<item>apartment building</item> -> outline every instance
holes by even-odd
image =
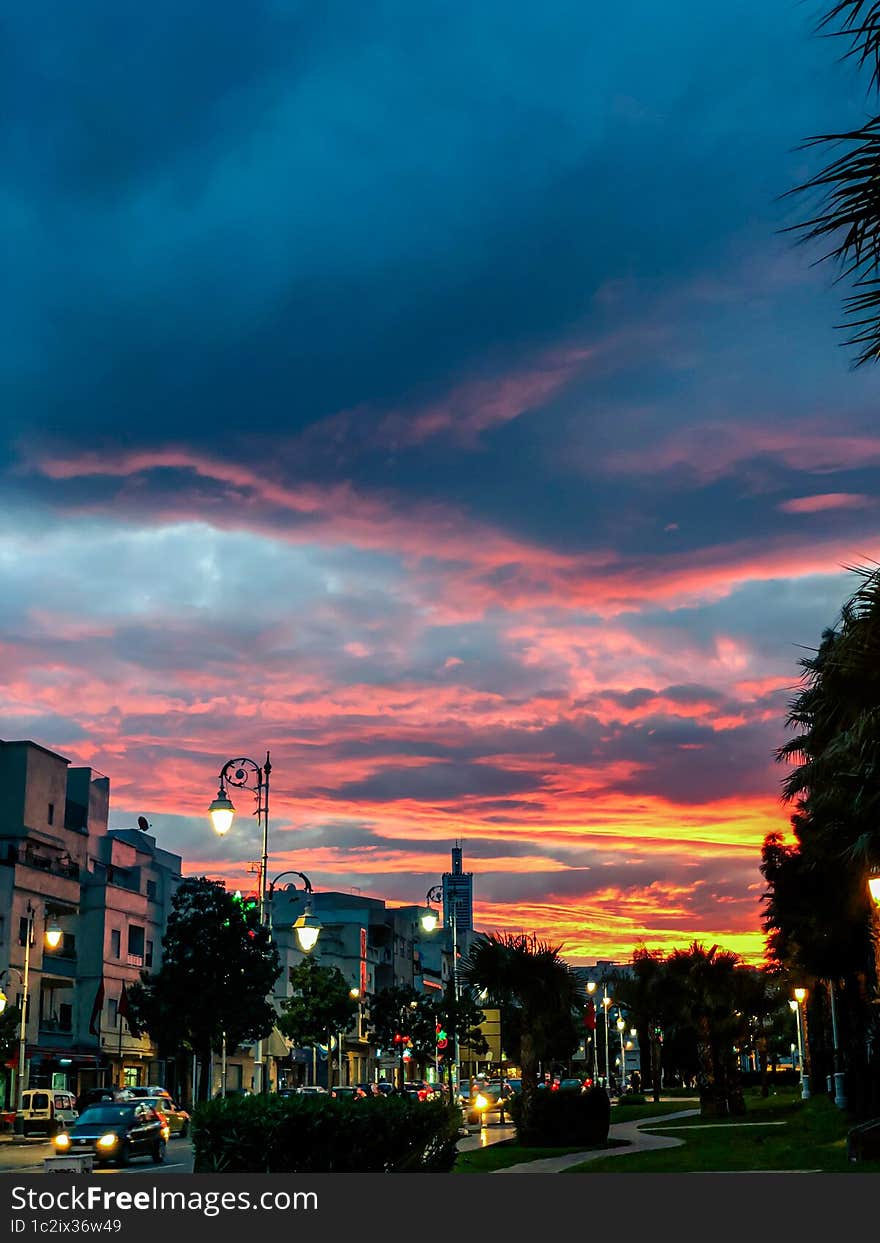
[[[155,838],[138,829],[108,831],[110,780],[91,768],[72,766],[67,758],[29,740],[0,741],[0,982],[10,1004],[21,1010],[27,994],[24,1071],[26,1084],[80,1090],[99,1083],[142,1082],[159,1071],[149,1040],[133,1037],[118,1013],[122,982],[133,983],[161,952],[161,941],[174,888],[180,879],[181,858],[157,847]],[[49,925],[60,928],[62,938],[55,949],[48,949],[43,935]],[[15,1097],[15,1077],[7,1075],[3,1093],[7,1107]],[[26,953],[29,927],[32,941]]]

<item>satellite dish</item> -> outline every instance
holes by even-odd
[[[149,824],[147,820],[144,816],[139,816],[137,822],[137,827],[141,830],[146,832],[150,828]]]

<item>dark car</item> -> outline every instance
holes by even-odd
[[[340,1085],[332,1088],[330,1093],[332,1097],[339,1099],[353,1099],[357,1097],[358,1089],[355,1085]]]
[[[88,1108],[69,1129],[59,1132],[54,1139],[55,1152],[59,1154],[93,1153],[97,1162],[104,1164],[112,1163],[125,1168],[134,1157],[146,1156],[159,1165],[163,1163],[169,1131],[167,1123],[153,1107],[142,1099],[100,1103]]]

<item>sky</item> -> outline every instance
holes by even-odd
[[[226,759],[272,755],[270,875],[305,870],[314,886],[420,904],[462,842],[480,929],[538,932],[575,964],[704,942],[761,960],[761,839],[788,826],[775,759],[800,666],[855,584],[847,567],[878,558],[877,371],[853,369],[839,330],[841,289],[829,268],[785,231],[807,206],[782,196],[819,166],[802,139],[859,124],[871,111],[866,81],[832,41],[816,38],[809,3],[624,0],[609,9],[576,2],[290,2],[47,6],[37,0],[5,15],[0,78],[4,296],[0,310],[0,736],[31,739],[110,776],[112,826],[146,815],[161,846],[184,855],[184,870],[251,886],[261,841],[246,791],[230,835],[213,838],[205,814]]]

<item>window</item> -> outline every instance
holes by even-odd
[[[137,956],[142,958],[144,953],[145,935],[145,929],[141,926],[133,925],[129,925],[128,932],[128,954]]]
[[[119,929],[111,929],[111,956],[117,959],[120,959],[121,949],[121,934]]]
[[[144,963],[145,967],[151,967],[153,963],[153,942],[148,939],[145,943],[145,948]]]
[[[19,922],[19,933],[18,942],[20,946],[25,946],[27,942],[29,919],[28,917],[20,917]]]
[[[58,1009],[58,1027],[59,1031],[66,1032],[72,1031],[73,1021],[73,1012],[72,1005],[67,1003],[60,1003]]]
[[[116,1029],[118,1018],[118,999],[109,999],[108,1004],[108,1028]]]
[[[146,896],[151,900],[155,900],[157,895],[157,885],[155,880],[148,880],[146,883]]]
[[[51,801],[48,805],[47,816],[47,821],[49,826],[53,825],[54,821],[54,817],[55,805]]]

